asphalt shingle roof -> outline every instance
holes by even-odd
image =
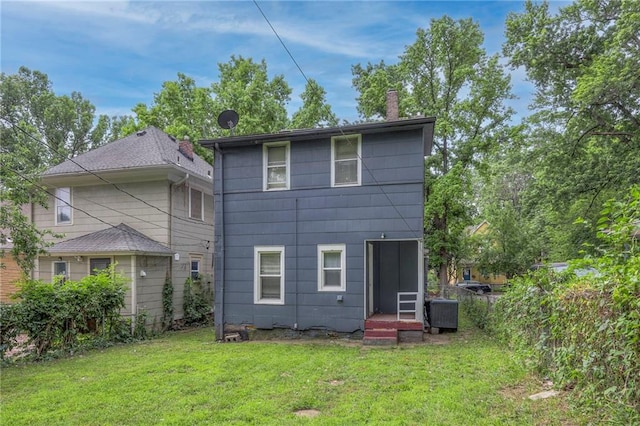
[[[156,241],[149,238],[138,231],[125,224],[122,223],[116,226],[78,237],[56,243],[48,249],[49,253],[55,254],[72,253],[134,253],[148,255],[164,255],[169,256],[173,254],[171,249]]]
[[[114,141],[66,161],[47,170],[42,176],[49,176],[87,173],[86,170],[93,172],[151,167],[171,165],[184,170],[188,173],[211,179],[213,167],[194,153],[193,162],[178,151],[179,143],[176,139],[153,126],[150,127],[121,139]]]

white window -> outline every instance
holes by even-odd
[[[318,291],[346,291],[346,246],[343,244],[335,245],[318,245]]]
[[[57,188],[55,192],[55,221],[56,225],[61,224],[70,224],[72,221],[71,194],[70,188]]]
[[[361,135],[350,135],[346,136],[332,137],[331,161],[331,172],[332,186],[356,186],[361,184]]]
[[[89,262],[89,267],[91,276],[92,275],[96,275],[102,271],[103,270],[108,268],[111,264],[111,259],[109,258],[91,258]]]
[[[255,247],[254,270],[254,303],[259,304],[284,304],[284,246],[260,246]]]
[[[54,261],[52,266],[53,272],[53,282],[65,282],[68,277],[68,266],[67,262],[61,261]]]
[[[265,191],[270,190],[284,190],[289,189],[290,173],[290,146],[289,142],[277,142],[263,145],[263,188]]]
[[[200,272],[201,258],[193,257],[190,260],[190,277],[194,280],[198,279]]]
[[[204,205],[203,200],[203,192],[194,188],[190,188],[189,197],[189,217],[194,219],[203,220],[203,209]]]

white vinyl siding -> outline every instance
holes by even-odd
[[[346,246],[343,244],[335,245],[318,245],[318,291],[346,291]]]
[[[361,184],[361,135],[349,135],[347,136],[338,136],[332,138],[331,155],[331,182],[332,186],[357,186]]]
[[[259,304],[284,304],[284,257],[285,253],[284,246],[256,246],[254,254],[254,303]]]
[[[263,145],[263,190],[287,190],[290,186],[289,182],[290,178],[290,146],[289,142],[277,142]]]
[[[189,195],[189,217],[195,219],[199,220],[203,220],[203,209],[204,205],[203,200],[203,192],[199,190],[194,188],[190,188]]]
[[[64,224],[71,224],[72,222],[71,194],[71,189],[67,187],[68,188],[57,188],[55,192],[55,225]]]

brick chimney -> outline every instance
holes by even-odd
[[[386,96],[386,121],[394,121],[399,119],[398,92],[392,89],[387,91]]]
[[[192,161],[194,160],[194,155],[192,143],[190,141],[188,136],[185,136],[184,140],[179,142],[179,147],[178,149],[180,153],[181,153],[187,158]]]

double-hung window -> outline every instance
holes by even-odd
[[[285,253],[284,246],[256,246],[254,254],[254,303],[259,304],[284,304],[284,277],[285,267],[284,259]]]
[[[190,276],[192,280],[196,280],[199,278],[201,271],[200,273],[201,258],[197,257],[191,257],[190,262]]]
[[[347,136],[337,136],[332,138],[331,155],[331,172],[332,186],[356,186],[361,184],[361,135],[349,135]]]
[[[67,273],[68,266],[67,262],[63,261],[54,261],[53,264],[53,272],[54,282],[58,281],[59,282],[65,282],[68,277],[68,271]]]
[[[57,188],[55,192],[55,221],[56,225],[63,224],[71,224],[72,220],[71,195],[71,189],[67,187],[68,188]]]
[[[346,291],[346,246],[343,244],[337,244],[333,245],[318,245],[318,291]]]
[[[290,146],[289,142],[276,142],[263,145],[263,190],[287,190],[290,186]]]
[[[193,188],[189,188],[189,217],[195,219],[199,220],[203,220],[203,209],[204,205],[203,200],[203,192],[197,189]]]

